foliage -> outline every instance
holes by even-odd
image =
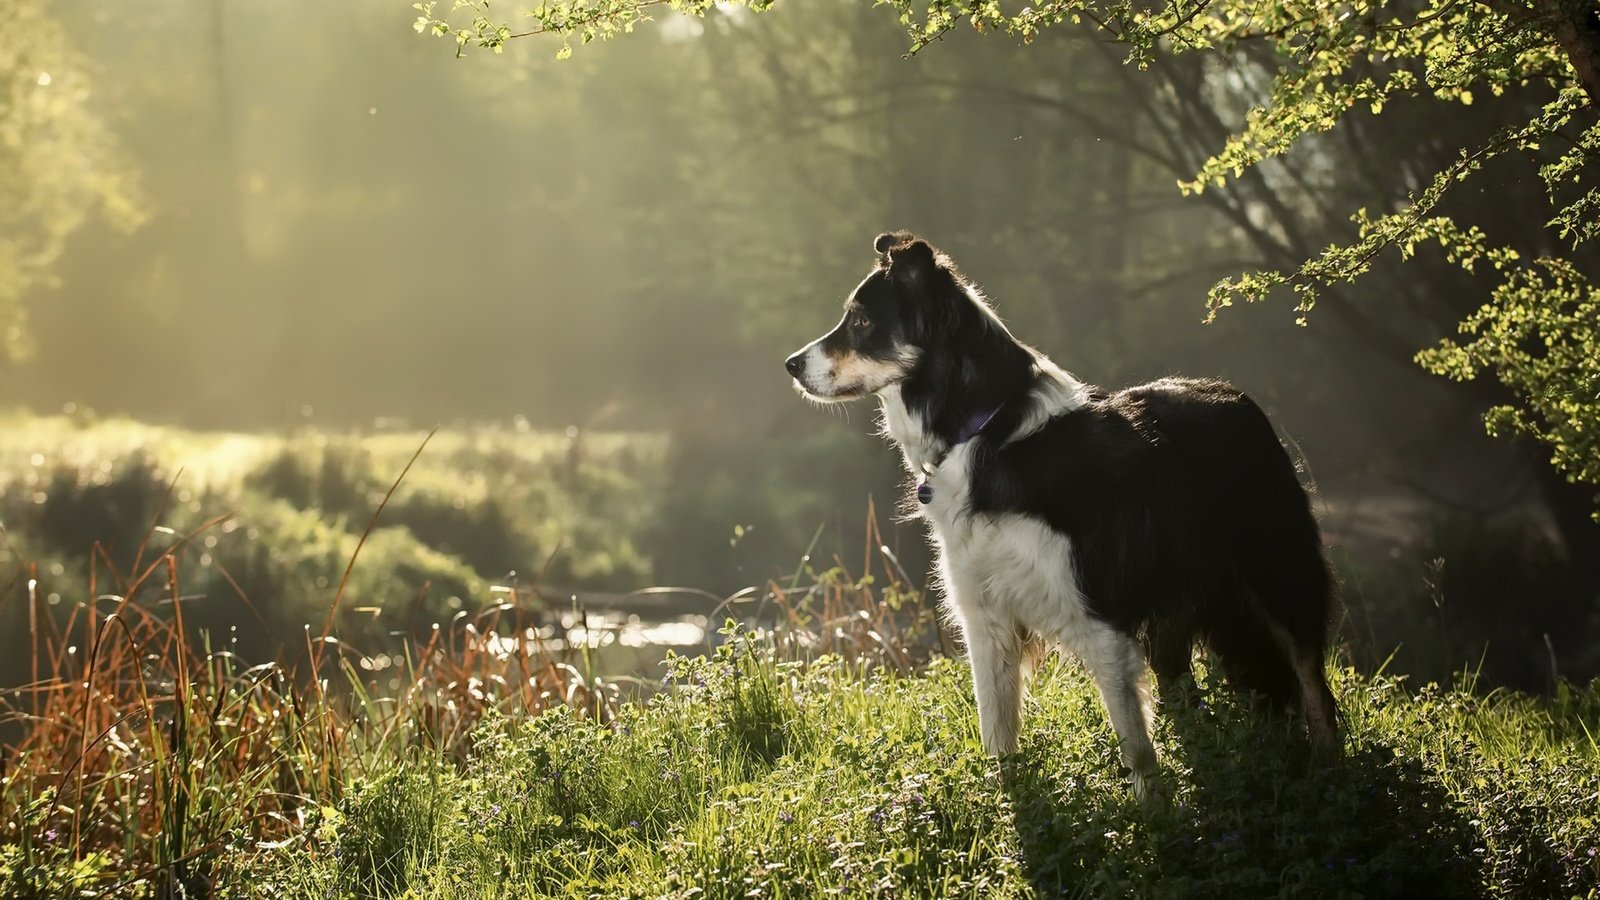
[[[1196,194],[1265,165],[1364,110],[1377,116],[1395,100],[1420,96],[1462,105],[1510,94],[1533,99],[1534,114],[1462,147],[1458,160],[1431,174],[1394,210],[1354,213],[1355,235],[1290,269],[1264,269],[1221,280],[1209,294],[1210,316],[1238,300],[1255,301],[1285,289],[1295,294],[1302,324],[1324,289],[1358,280],[1386,250],[1408,259],[1425,243],[1438,242],[1450,262],[1473,274],[1485,263],[1502,278],[1484,306],[1461,326],[1469,342],[1448,341],[1417,358],[1428,370],[1462,380],[1492,373],[1515,397],[1486,414],[1491,433],[1526,432],[1550,445],[1553,464],[1574,479],[1600,484],[1595,437],[1600,431],[1600,346],[1594,331],[1592,271],[1577,261],[1597,231],[1600,191],[1595,178],[1600,132],[1600,23],[1591,5],[1573,0],[1424,0],[1373,0],[1344,4],[1286,0],[1265,5],[1245,0],[1205,0],[1152,6],[1127,0],[1051,0],[1011,12],[989,0],[890,0],[917,53],[964,22],[979,31],[1000,31],[1030,43],[1046,29],[1076,24],[1127,45],[1130,61],[1144,67],[1159,53],[1202,53],[1247,101],[1244,124],[1181,186]],[[417,28],[499,51],[508,39],[537,34],[559,35],[564,56],[574,35],[584,43],[632,30],[657,5],[700,17],[720,7],[709,0],[617,0],[547,4],[525,11],[533,26],[519,31],[495,22],[486,3],[457,0],[451,12],[470,9],[470,23],[453,24],[430,3],[418,4]],[[1537,163],[1551,209],[1549,228],[1577,254],[1570,259],[1554,255],[1541,235],[1492,236],[1495,222],[1461,222],[1443,209],[1451,194],[1493,159],[1517,155]]]
[[[646,500],[661,475],[659,440],[648,436],[588,435],[583,456],[574,458],[564,437],[481,428],[438,436],[372,525],[373,512],[425,435],[408,432],[361,437],[307,434],[291,438],[200,433],[111,421],[73,428],[51,419],[15,420],[0,447],[0,619],[9,627],[8,651],[17,651],[35,615],[63,621],[84,597],[118,592],[165,553],[186,563],[187,621],[250,660],[277,658],[303,650],[306,627],[321,629],[330,599],[343,591],[335,622],[339,637],[368,645],[397,632],[426,634],[432,626],[493,600],[492,583],[529,601],[545,584],[564,608],[567,590],[633,589],[645,585],[650,563],[642,553],[656,506]],[[6,652],[0,678],[21,678],[24,653]],[[359,543],[361,564],[341,579]]]
[[[109,130],[89,103],[92,84],[87,61],[73,48],[67,31],[50,16],[41,0],[2,0],[0,8],[0,122],[0,360],[28,349],[26,318],[19,299],[27,288],[47,278],[69,235],[96,218],[122,228],[133,228],[141,219],[137,190]]]
[[[1600,485],[1600,378],[1600,288],[1565,260],[1548,258],[1515,270],[1493,290],[1493,299],[1460,326],[1467,339],[1445,342],[1439,347],[1419,354],[1419,360],[1433,372],[1460,380],[1490,371],[1522,400],[1519,404],[1500,404],[1489,410],[1485,421],[1493,435],[1520,433],[1535,436],[1553,449],[1552,463],[1573,479]]]

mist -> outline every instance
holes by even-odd
[[[782,359],[836,322],[840,303],[871,265],[874,234],[909,227],[951,255],[1019,335],[1085,380],[1113,387],[1174,373],[1225,376],[1260,400],[1305,466],[1372,663],[1397,636],[1369,611],[1399,606],[1418,630],[1438,627],[1423,571],[1461,520],[1577,551],[1587,536],[1537,448],[1486,438],[1479,417],[1492,392],[1431,377],[1410,356],[1450,332],[1472,301],[1473,280],[1454,269],[1387,266],[1298,325],[1292,299],[1226,310],[1206,325],[1205,294],[1219,277],[1304,256],[1352,227],[1337,211],[1399,197],[1386,165],[1425,171],[1433,151],[1418,135],[1483,126],[1525,112],[1527,101],[1509,97],[1455,110],[1356,118],[1357,141],[1317,140],[1237,183],[1188,197],[1179,190],[1263,86],[1246,71],[1181,59],[1142,79],[1115,51],[1064,28],[1029,48],[961,33],[906,59],[899,24],[871,7],[824,3],[785,11],[784,28],[738,10],[664,22],[558,62],[553,44],[463,55],[412,33],[410,9],[387,0],[162,2],[125,8],[64,0],[48,7],[68,41],[85,117],[104,130],[104,145],[55,158],[114,180],[126,212],[92,201],[66,230],[47,273],[19,291],[28,344],[0,368],[0,408],[83,424],[126,419],[187,432],[354,436],[497,429],[554,436],[566,465],[585,465],[584,441],[625,434],[664,442],[659,463],[595,530],[628,534],[632,564],[566,571],[571,587],[619,590],[671,582],[730,592],[862,543],[870,503],[916,578],[926,570],[920,527],[890,522],[903,488],[896,458],[877,437],[872,403],[819,411],[794,396]],[[1541,680],[1543,619],[1518,642],[1507,678]],[[1458,664],[1499,616],[1492,610],[1438,654]],[[1495,215],[1509,234],[1540,234],[1535,214],[1507,206]],[[510,552],[477,568],[484,579],[540,564]],[[551,533],[540,552],[597,553],[596,544]],[[1488,185],[1515,186],[1534,176],[1509,164],[1484,176]],[[1575,640],[1560,652],[1581,668],[1600,660],[1593,645]],[[575,493],[551,516],[594,517]]]

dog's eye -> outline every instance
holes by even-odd
[[[854,313],[849,326],[854,330],[859,331],[864,331],[870,327],[870,320],[864,315],[860,313]]]

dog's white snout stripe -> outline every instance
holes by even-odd
[[[832,392],[833,380],[833,362],[822,349],[820,338],[803,348],[797,355],[802,359],[803,365],[800,372],[794,377],[806,391],[814,394],[825,395]]]

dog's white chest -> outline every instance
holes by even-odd
[[[1075,574],[1071,541],[1038,518],[1020,514],[972,513],[970,504],[971,456],[968,445],[955,448],[929,479],[933,496],[925,508],[939,554],[947,601],[964,620],[975,616],[1004,618],[1076,649],[1088,617]]]
[[[971,503],[972,464],[975,444],[970,442],[951,447],[940,459],[941,448],[902,403],[898,387],[882,391],[884,430],[897,444],[913,477],[926,479],[932,495],[922,509],[932,528],[946,601],[965,624],[981,618],[1006,628],[1018,624],[1077,651],[1091,623],[1076,579],[1071,541],[1036,517],[1019,514],[975,513]],[[1054,411],[1067,403],[1059,400],[1038,404],[1038,409]]]

